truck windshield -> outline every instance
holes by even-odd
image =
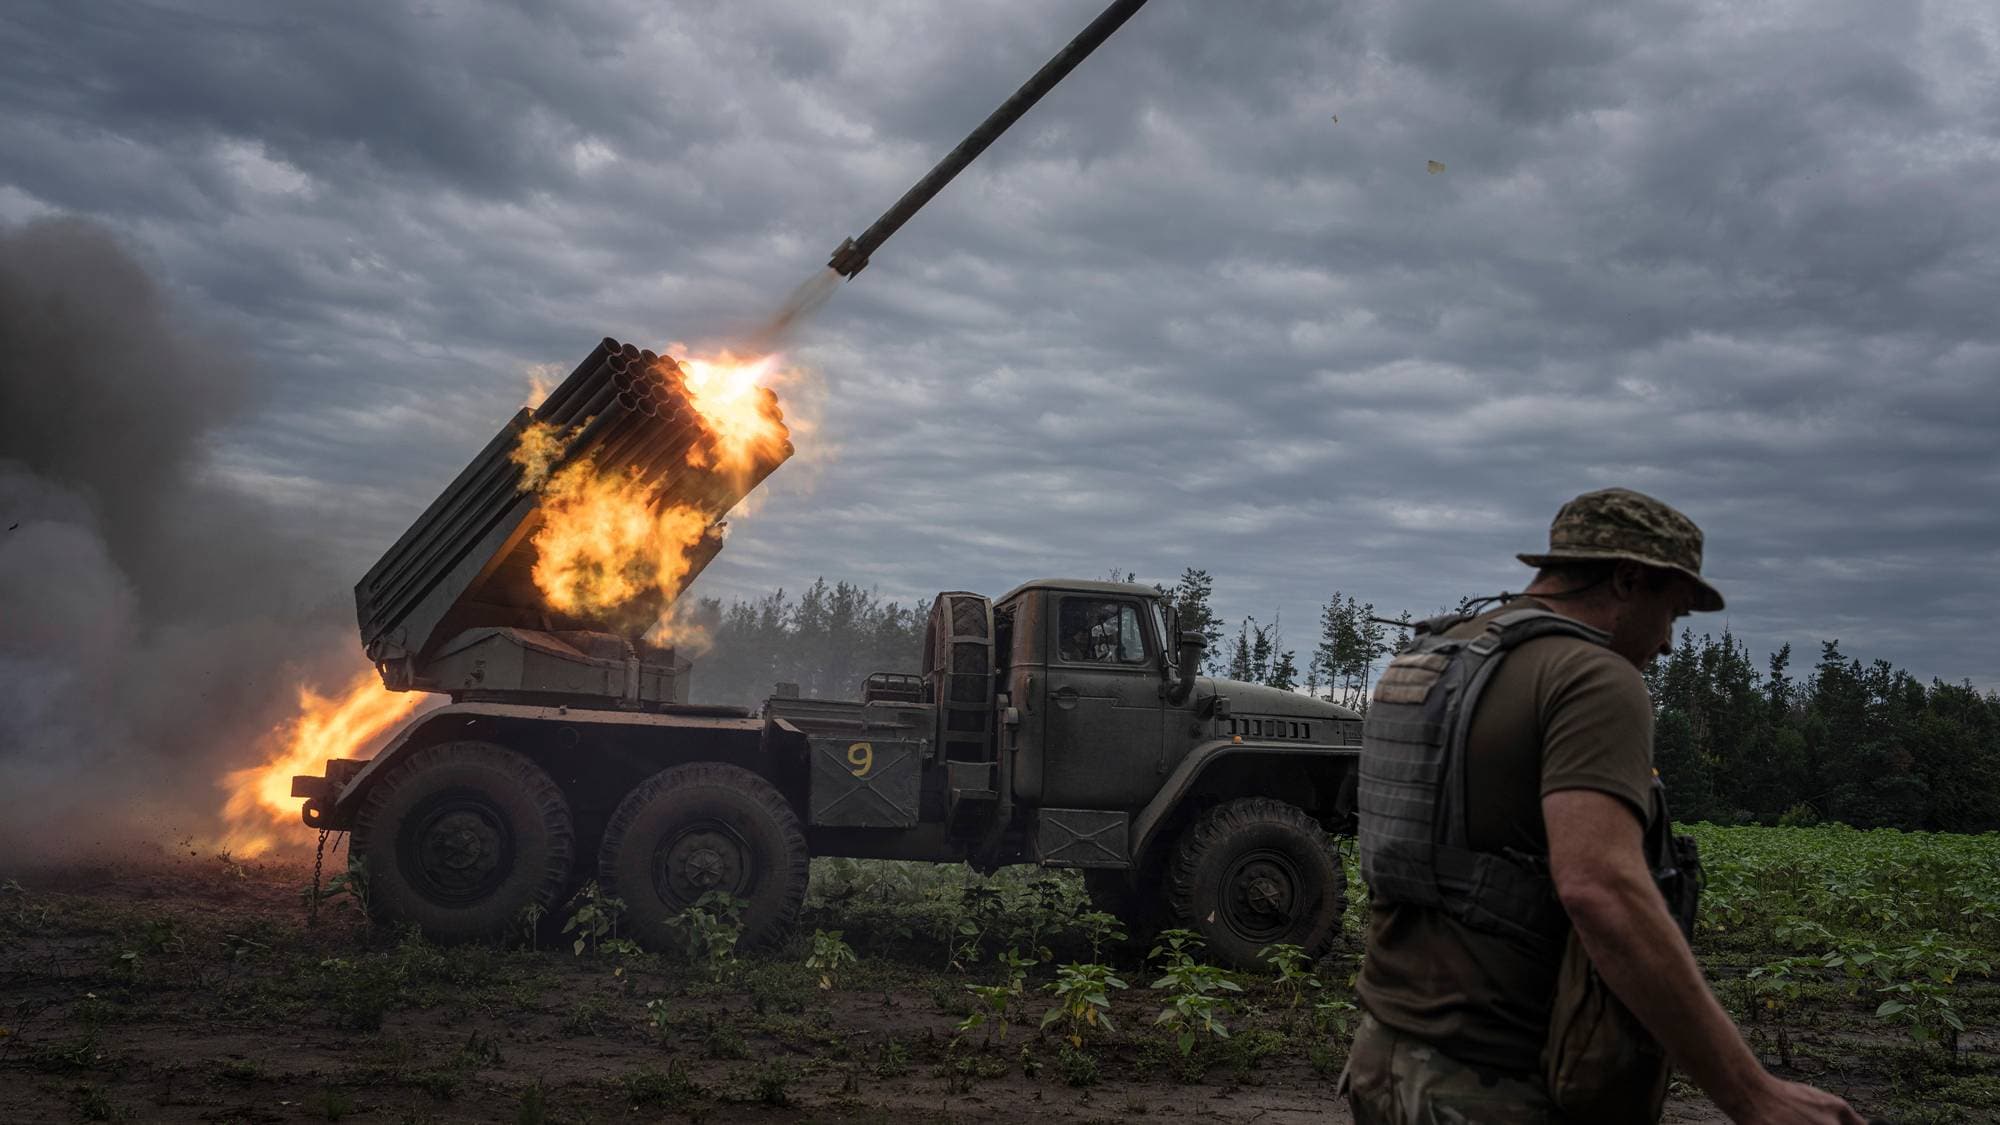
[[[1146,649],[1137,608],[1132,602],[1071,597],[1063,599],[1059,614],[1059,652],[1062,659],[1072,661],[1136,664],[1145,663]]]

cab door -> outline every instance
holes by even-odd
[[[1150,607],[1140,599],[1115,595],[1053,592],[1054,608],[1044,619],[1047,671],[1041,704],[1045,722],[1042,804],[1054,808],[1127,808],[1140,806],[1157,790],[1164,729],[1164,703],[1160,694],[1159,641],[1152,631]]]

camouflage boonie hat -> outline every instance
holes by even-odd
[[[1549,547],[1546,553],[1517,555],[1524,564],[1537,567],[1565,562],[1622,559],[1679,572],[1696,584],[1695,611],[1717,611],[1724,608],[1724,597],[1700,575],[1703,537],[1699,528],[1683,514],[1661,501],[1629,489],[1613,488],[1582,494],[1562,506],[1551,525]]]

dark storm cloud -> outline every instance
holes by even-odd
[[[1316,605],[1337,587],[1389,609],[1429,609],[1526,580],[1510,553],[1536,545],[1563,497],[1612,482],[1655,491],[1702,522],[1735,630],[1760,649],[1827,638],[1928,674],[2000,685],[1982,624],[2000,610],[2000,531],[1990,517],[2000,416],[2000,91],[1991,83],[2000,38],[1984,5],[1387,4],[1151,5],[888,245],[800,337],[800,357],[826,381],[813,435],[699,586],[714,595],[844,575],[905,598],[952,586],[1000,591],[1032,573],[1212,569],[1227,613],[1283,614],[1289,642],[1304,648]],[[699,4],[14,5],[0,21],[0,99],[0,218],[64,210],[98,217],[146,248],[189,304],[244,338],[261,379],[255,412],[222,434],[200,462],[211,480],[269,499],[342,576],[357,575],[519,402],[533,365],[566,369],[600,334],[705,345],[752,325],[1096,12],[1097,2],[829,4]]]

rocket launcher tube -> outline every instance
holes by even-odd
[[[833,253],[827,265],[836,273],[851,279],[867,265],[871,254],[1040,99],[1145,4],[1146,0],[1116,0],[993,112],[859,237],[847,239]]]
[[[521,490],[523,468],[511,456],[531,422],[557,426],[567,439],[551,469],[588,457],[604,469],[650,481],[657,505],[669,498],[682,499],[713,521],[726,513],[793,451],[781,442],[745,472],[719,469],[714,437],[705,427],[670,361],[628,345],[601,343],[549,396],[542,410],[520,410],[382,557],[356,587],[357,614],[364,646],[393,689],[454,690],[442,680],[455,639],[481,627],[536,630],[625,628],[634,620],[652,620],[672,598],[654,590],[611,619],[597,620],[552,611],[533,581],[534,536],[542,525],[540,492]],[[721,545],[720,530],[715,530],[691,553],[679,587],[695,578]],[[617,376],[629,372],[629,391],[620,399]]]

